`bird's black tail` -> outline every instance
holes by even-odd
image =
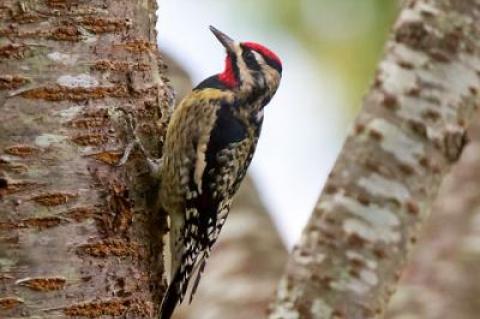
[[[167,289],[161,305],[160,314],[159,319],[170,319],[174,311],[180,300],[182,294],[179,281],[181,275],[180,271],[176,271],[175,275]]]

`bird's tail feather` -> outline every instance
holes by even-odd
[[[173,313],[181,298],[181,293],[182,295],[181,289],[179,283],[179,278],[181,275],[180,271],[176,271],[175,275],[172,279],[171,283],[168,287],[162,302],[161,306],[159,319],[170,319]]]
[[[205,253],[197,264],[198,265],[194,271],[193,270],[193,275],[194,279],[190,293],[189,303],[191,303],[196,292],[198,287],[199,282],[204,271],[205,270],[206,260],[208,258],[208,254],[206,253]]]

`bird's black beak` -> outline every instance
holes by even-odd
[[[226,49],[228,53],[234,53],[235,43],[235,41],[231,38],[225,34],[214,27],[210,25],[210,29],[211,31]]]

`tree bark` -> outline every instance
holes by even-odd
[[[480,0],[418,0],[405,2],[386,49],[386,53],[379,67],[373,86],[365,98],[363,107],[329,177],[311,218],[289,260],[286,272],[278,287],[276,300],[272,307],[269,318],[378,318],[383,313],[406,261],[407,256],[415,242],[444,177],[460,155],[465,142],[465,132],[478,105],[478,91],[480,83]]]
[[[108,317],[152,318],[162,293],[161,281],[160,238],[165,231],[163,216],[152,215],[148,208],[151,180],[140,171],[145,162],[134,159],[122,168],[114,167],[122,154],[127,133],[122,109],[132,112],[138,121],[138,130],[154,155],[159,156],[160,142],[168,117],[171,98],[169,88],[162,77],[163,65],[156,52],[155,15],[156,4],[154,0],[137,1],[117,0],[94,1],[72,0],[19,1],[3,0],[0,7],[0,318],[33,318]]]
[[[478,318],[480,313],[480,252],[479,248],[480,230],[480,117],[476,116],[474,127],[470,130],[468,135],[471,140],[458,163],[443,185],[437,200],[432,210],[434,214],[429,220],[419,241],[419,247],[415,251],[399,285],[399,289],[393,297],[386,317],[393,319],[407,318],[412,319],[432,319],[451,318],[474,319]]]
[[[233,319],[260,318],[264,316],[268,305],[275,290],[276,284],[281,276],[287,259],[287,252],[275,227],[266,210],[263,206],[251,179],[247,178],[243,183],[236,197],[226,224],[210,258],[198,292],[191,305],[186,304],[182,305],[174,316],[175,319]]]

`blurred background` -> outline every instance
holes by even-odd
[[[180,95],[188,92],[191,80],[194,84],[222,70],[225,55],[222,48],[208,30],[210,23],[239,41],[251,40],[268,46],[282,58],[284,67],[282,84],[276,96],[267,108],[262,136],[250,172],[255,182],[247,179],[240,190],[227,223],[211,260],[195,301],[190,307],[184,306],[175,319],[261,318],[271,299],[288,257],[265,210],[269,212],[288,248],[296,242],[314,206],[321,189],[370,83],[398,9],[399,0],[159,0],[158,35],[160,48],[179,64],[170,63],[170,74]],[[440,319],[447,318],[480,319],[480,154],[480,115],[469,133],[470,142],[461,159],[443,185],[431,217],[422,231],[396,292],[389,305],[385,319]]]
[[[284,67],[282,83],[277,94],[267,108],[262,135],[250,170],[264,203],[271,214],[286,244],[290,247],[297,239],[310,214],[351,123],[361,103],[361,97],[368,87],[390,28],[395,18],[398,7],[396,0],[208,0],[159,0],[158,25],[158,40],[160,49],[178,62],[187,71],[195,86],[201,80],[222,70],[225,56],[224,50],[208,30],[210,23],[237,40],[259,42],[276,52],[282,58]]]

